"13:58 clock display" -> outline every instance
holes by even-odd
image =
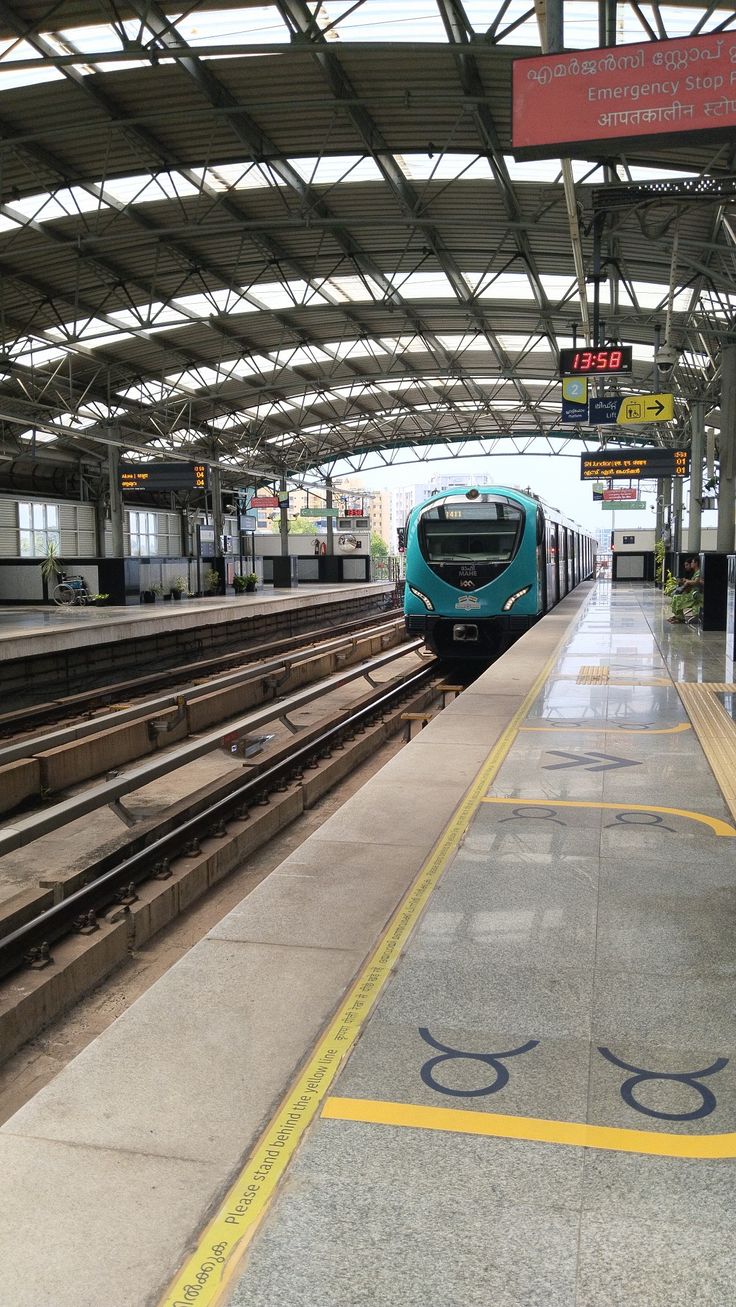
[[[560,348],[560,376],[615,374],[626,374],[632,372],[632,346],[610,346],[590,349]]]

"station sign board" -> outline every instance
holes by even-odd
[[[648,423],[671,421],[674,417],[674,396],[670,394],[649,394],[593,398],[589,400],[588,417],[590,425],[635,425]]]
[[[605,510],[615,511],[624,510],[645,510],[647,506],[646,501],[638,499],[632,500],[602,502],[601,508]]]
[[[319,507],[306,507],[300,510],[300,516],[308,518],[335,518],[339,516],[339,510],[335,508]]]
[[[153,462],[142,464],[120,464],[120,481],[121,489],[125,494],[146,491],[206,490],[208,485],[208,468],[206,464],[190,464],[183,462]]]
[[[281,507],[279,498],[275,495],[260,494],[262,495],[253,495],[250,499],[248,508],[277,508]]]
[[[606,451],[599,453],[581,455],[581,480],[587,481],[626,479],[638,480],[643,478],[684,477],[690,473],[690,452],[682,449],[669,449],[656,447],[625,451]]]
[[[602,497],[604,501],[613,501],[636,500],[638,496],[638,491],[632,487],[619,487],[604,490]]]
[[[736,32],[723,31],[709,34],[516,59],[513,64],[512,150],[518,158],[557,157],[572,154],[574,146],[594,146],[597,153],[621,153],[621,140],[644,140],[651,137],[681,139],[683,133],[708,133],[711,137],[732,135],[736,126]]]

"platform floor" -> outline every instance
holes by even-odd
[[[381,582],[348,582],[337,585],[302,584],[290,589],[276,589],[269,585],[249,594],[120,607],[74,606],[69,607],[27,606],[0,606],[0,661],[72,648],[88,643],[91,638],[99,644],[201,625],[216,625],[266,613],[271,606],[296,609],[354,599],[371,590],[392,593],[393,583]]]
[[[667,625],[661,596],[648,588],[604,582],[578,589],[460,697],[165,977],[1,1129],[3,1294],[12,1307],[173,1307],[257,1303],[267,1307],[424,1307],[428,1301],[499,1307],[725,1307],[736,1299],[733,1204],[736,1158],[736,827],[679,692],[686,682],[714,707],[708,741],[736,760],[722,639]]]

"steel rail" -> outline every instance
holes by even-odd
[[[378,692],[371,700],[290,752],[288,757],[262,770],[233,787],[232,780],[223,783],[222,789],[208,799],[204,808],[196,814],[150,842],[152,832],[146,832],[146,844],[72,894],[0,940],[0,978],[32,962],[34,949],[43,955],[57,939],[79,928],[86,918],[120,900],[120,894],[156,873],[156,868],[181,853],[194,842],[213,835],[213,827],[233,819],[246,820],[248,805],[258,801],[265,793],[294,779],[294,773],[318,755],[326,756],[332,746],[340,746],[343,736],[356,732],[436,674],[437,662],[404,678],[400,684]]]
[[[396,616],[387,620],[383,619],[372,628],[360,627],[358,631],[306,646],[302,645],[292,653],[263,662],[253,663],[237,671],[213,678],[204,683],[173,692],[101,715],[91,720],[76,723],[41,736],[30,737],[0,749],[0,766],[104,731],[155,713],[178,707],[181,701],[193,702],[211,693],[261,679],[283,671],[287,675],[302,663],[324,654],[339,653],[341,649],[355,644],[365,629],[367,638],[379,638],[383,633],[382,628],[402,624],[404,620]]]
[[[145,688],[153,689],[168,682],[179,673],[183,677],[193,677],[224,669],[230,664],[246,662],[250,664],[264,657],[276,657],[305,647],[302,642],[312,640],[316,643],[329,634],[333,639],[369,628],[371,618],[375,618],[375,625],[379,627],[401,618],[401,611],[396,608],[373,614],[369,613],[333,627],[320,626],[264,643],[231,650],[218,656],[188,663],[184,666],[178,664],[128,680],[107,683],[100,686],[0,714],[0,732],[17,724],[23,725],[67,712],[89,710],[98,702],[102,703],[116,696],[134,693]]]
[[[335,674],[282,700],[221,725],[214,731],[188,742],[154,761],[144,763],[109,781],[90,787],[79,794],[56,804],[46,811],[35,813],[0,830],[0,856],[32,843],[37,839],[101,807],[108,806],[125,795],[207,754],[220,746],[224,736],[240,731],[255,730],[271,721],[279,719],[336,689],[420,648],[424,642],[420,639],[415,639],[346,671]]]

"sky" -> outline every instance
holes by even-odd
[[[639,497],[648,503],[645,511],[603,509],[600,502],[594,502],[591,484],[580,480],[580,449],[569,454],[498,456],[477,456],[406,463],[349,476],[371,490],[391,490],[427,483],[433,476],[445,474],[463,475],[471,485],[474,473],[492,475],[494,484],[524,489],[528,487],[550,505],[593,533],[603,529],[630,527],[635,529],[654,528],[656,517],[656,482],[650,481],[640,483]],[[702,527],[716,526],[717,518],[715,510],[703,513]],[[689,483],[686,479],[684,487],[685,525],[687,521]]]
[[[592,532],[611,526],[612,513],[593,501],[591,485],[580,481],[580,450],[570,455],[481,456],[410,463],[360,474],[360,482],[371,490],[389,490],[425,483],[435,475],[450,474],[467,476],[468,484],[472,484],[474,472],[492,476],[495,484],[523,489],[528,487],[549,504]],[[625,521],[639,528],[654,525],[655,514],[652,509],[644,513],[627,511]],[[624,511],[616,513],[616,526],[624,525]],[[643,496],[654,505],[654,493]]]

